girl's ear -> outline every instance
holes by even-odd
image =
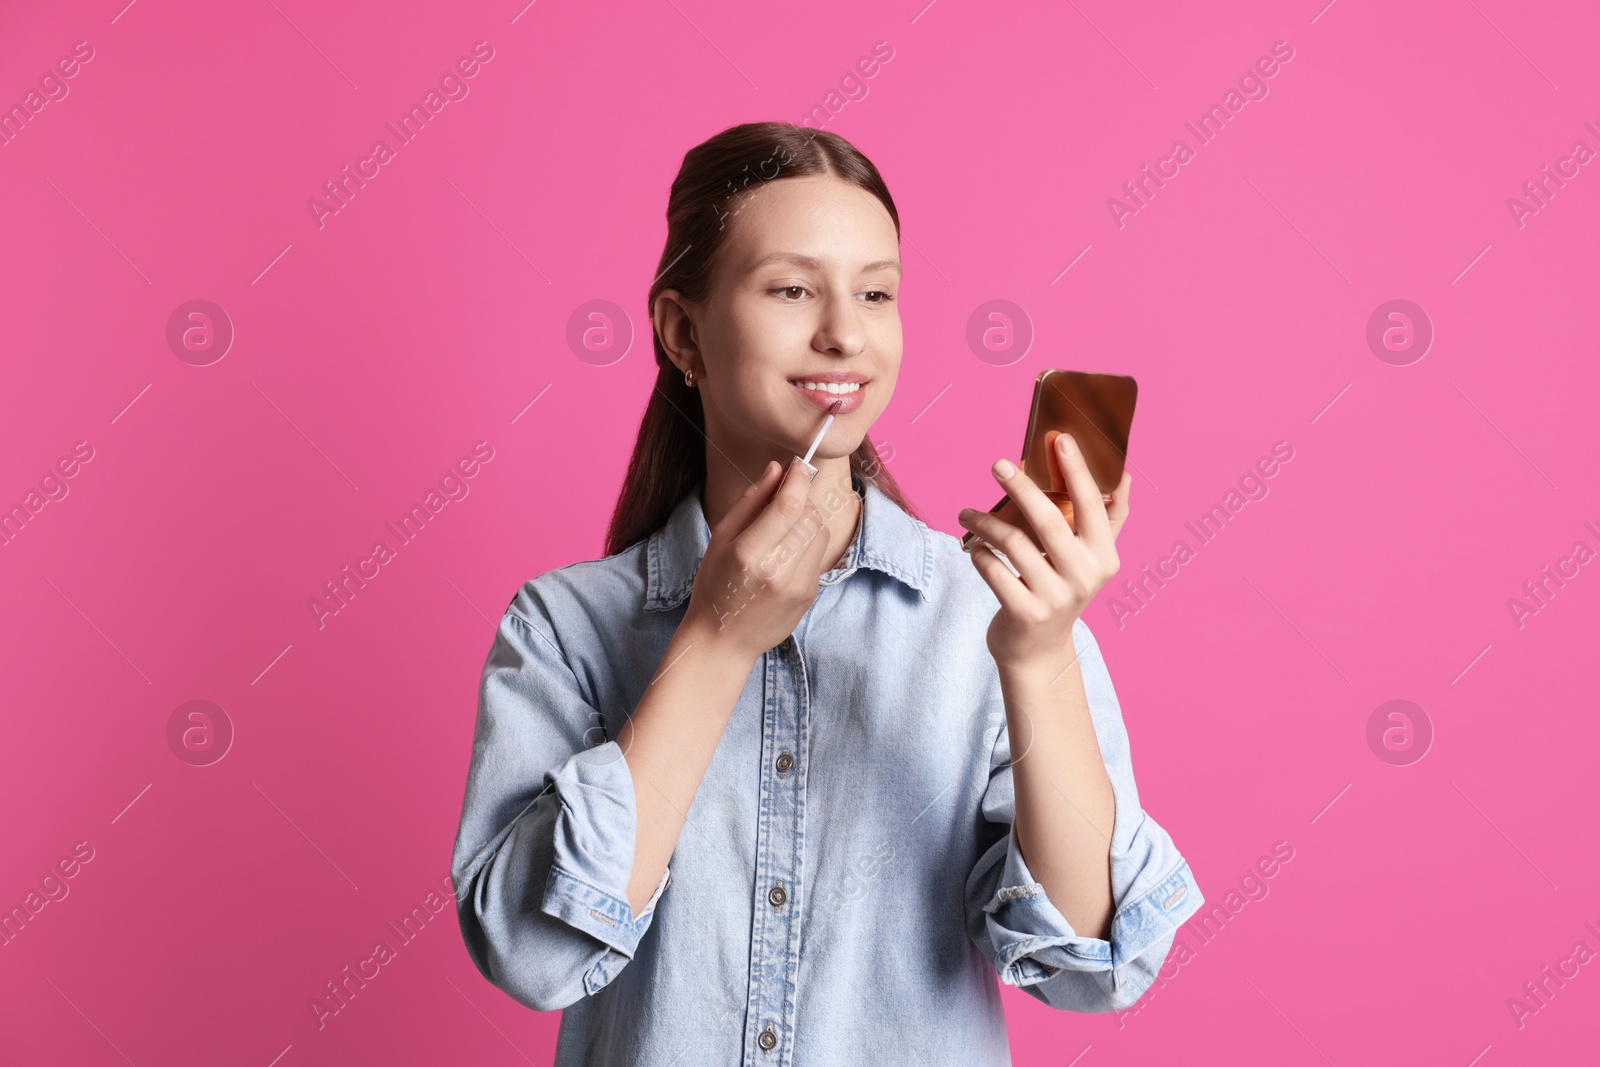
[[[667,288],[658,294],[652,312],[652,322],[655,333],[666,353],[680,372],[698,364],[699,349],[695,336],[696,328],[686,304],[678,291]]]

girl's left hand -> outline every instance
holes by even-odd
[[[1125,471],[1108,509],[1076,443],[1064,432],[1055,438],[1051,461],[1062,474],[1073,506],[1076,533],[1058,508],[1027,475],[1004,459],[997,466],[1009,468],[1009,474],[993,473],[1033,529],[1035,536],[988,512],[963,509],[958,517],[962,525],[1003,552],[1020,574],[1015,576],[984,544],[974,545],[970,554],[974,565],[1002,604],[987,632],[987,646],[1000,667],[1070,664],[1075,654],[1072,627],[1094,596],[1121,567],[1114,543],[1129,513],[1131,475]]]

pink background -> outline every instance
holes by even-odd
[[[559,1017],[526,1011],[476,974],[446,909],[320,1031],[308,1002],[446,877],[469,752],[478,675],[497,617],[522,580],[596,555],[654,370],[643,301],[663,244],[666,191],[686,148],[737,121],[803,118],[879,40],[894,54],[827,123],[880,165],[903,214],[905,358],[896,398],[875,430],[896,475],[939,530],[997,496],[987,464],[1017,449],[1032,377],[1049,366],[1133,374],[1142,386],[1130,457],[1137,472],[1122,578],[1153,564],[1279,440],[1295,450],[1268,487],[1119,629],[1106,590],[1087,613],[1119,688],[1145,807],[1173,834],[1214,904],[1281,840],[1294,857],[1222,926],[1127,1017],[1062,1014],[1006,989],[1016,1063],[1549,1064],[1592,1054],[1600,965],[1591,961],[1520,1025],[1506,1002],[1600,929],[1594,662],[1600,566],[1590,562],[1519,628],[1506,601],[1600,528],[1594,260],[1600,180],[1592,161],[1520,228],[1506,201],[1582,141],[1600,150],[1599,18],[1583,4],[1234,3],[1221,12],[1112,3],[769,6],[701,3],[210,4],[115,1],[11,6],[0,21],[0,104],[18,102],[81,39],[95,55],[0,153],[4,202],[0,504],[17,504],[81,440],[94,456],[0,553],[5,744],[0,747],[0,907],[17,906],[80,841],[94,856],[0,953],[4,1064],[549,1064]],[[479,40],[495,50],[469,87],[320,230],[306,205]],[[480,440],[495,458],[322,629],[306,604]],[[167,319],[192,298],[219,304],[237,333],[223,359],[195,367],[167,346]],[[168,719],[191,699],[220,705],[236,735],[224,760],[193,767],[168,747]],[[1393,366],[1366,344],[1368,317],[1392,298],[1419,304],[1436,334],[1421,360]],[[1421,762],[1389,765],[1367,745],[1368,717],[1394,698],[1420,705],[1435,734]],[[589,300],[612,300],[632,319],[632,348],[586,363],[565,342],[569,316]],[[1280,39],[1295,52],[1211,145],[1185,130]],[[996,298],[1016,303],[1032,325],[1032,347],[981,360],[965,341],[970,317]],[[1196,156],[1119,229],[1106,203],[1181,137]]]

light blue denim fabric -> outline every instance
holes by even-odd
[[[1078,935],[1029,872],[1010,829],[1014,811],[1012,758],[997,669],[984,637],[999,603],[954,538],[916,521],[877,488],[854,480],[865,501],[854,541],[791,636],[756,662],[691,807],[667,872],[637,917],[626,900],[635,836],[634,790],[617,733],[641,697],[682,617],[709,534],[698,492],[684,497],[663,529],[615,556],[558,567],[522,585],[501,620],[484,668],[473,750],[451,870],[468,954],[487,978],[519,1002],[542,1011],[563,1009],[555,1065],[821,1067],[860,1064],[1002,1065],[1011,1063],[996,977],[1057,1009],[1100,1013],[1129,1007],[1152,983],[1179,926],[1202,905],[1202,895],[1171,837],[1140,808],[1120,706],[1094,637],[1080,619],[1073,632],[1097,737],[1117,802],[1110,863],[1116,911],[1109,941]]]

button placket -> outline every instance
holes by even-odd
[[[799,957],[798,911],[788,907],[800,889],[804,848],[804,777],[798,754],[804,754],[808,727],[809,693],[804,664],[796,639],[791,636],[771,651],[767,666],[767,698],[763,707],[761,797],[757,826],[755,903],[757,908],[752,927],[749,987],[747,997],[746,1065],[789,1067],[792,1050],[786,1043],[793,1030]]]

